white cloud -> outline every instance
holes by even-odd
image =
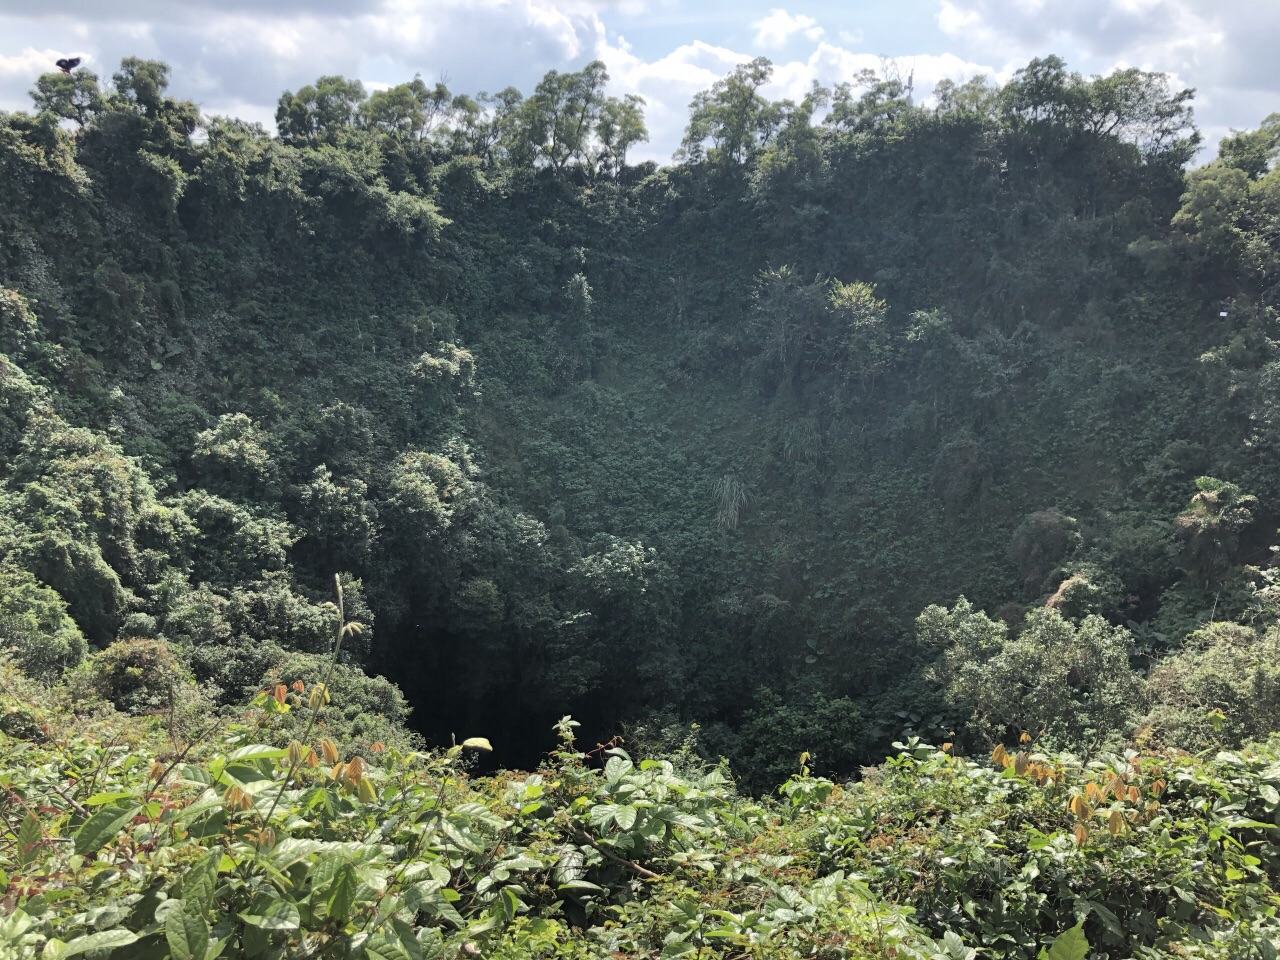
[[[751,24],[758,29],[753,40],[756,45],[768,49],[778,49],[784,47],[795,36],[802,35],[810,41],[816,42],[824,34],[824,30],[813,17],[805,15],[792,15],[784,9],[775,8],[764,18]]]
[[[31,82],[35,77],[49,69],[55,60],[67,55],[59,51],[48,49],[38,50],[32,47],[26,47],[16,54],[9,56],[0,56],[0,83],[7,85],[11,82]]]
[[[635,149],[631,156],[638,161],[650,160],[668,162],[681,140],[688,115],[688,104],[697,93],[708,88],[736,66],[751,59],[750,55],[700,41],[685,44],[652,61],[646,61],[635,54],[625,39],[620,37],[613,43],[601,37],[593,54],[605,63],[611,78],[609,91],[614,95],[636,93],[645,98],[645,121],[650,134],[650,142]]]
[[[1075,0],[1071,3],[1033,3],[1028,0],[941,0],[936,18],[937,25],[952,41],[983,53],[999,53],[1020,62],[1052,52],[1063,56],[1072,68],[1101,74],[1127,64],[1171,74],[1178,83],[1196,87],[1197,117],[1209,144],[1231,128],[1252,126],[1280,105],[1280,88],[1274,68],[1274,38],[1280,34],[1280,4],[1205,0]]]
[[[528,92],[549,69],[576,69],[593,57],[605,61],[611,75],[610,93],[643,95],[651,140],[635,157],[667,162],[680,142],[691,98],[757,52],[767,49],[777,61],[769,96],[800,98],[813,80],[828,84],[850,79],[862,68],[881,69],[881,59],[864,50],[862,25],[870,36],[874,23],[852,24],[832,14],[830,33],[817,22],[829,15],[811,0],[800,14],[761,0],[745,14],[702,0],[182,0],[64,0],[43,6],[0,0],[0,110],[27,109],[33,81],[60,56],[83,55],[86,65],[107,79],[123,55],[155,56],[171,64],[174,94],[194,99],[207,112],[232,114],[273,126],[275,103],[283,89],[296,89],[325,73],[361,78],[370,89],[408,79],[416,73],[470,93],[513,86]],[[918,99],[944,77],[961,80],[982,72],[1003,80],[1034,56],[1060,52],[1074,69],[1101,73],[1122,64],[1164,70],[1197,89],[1198,119],[1210,139],[1233,127],[1251,126],[1280,105],[1280,82],[1272,69],[1274,37],[1280,35],[1280,5],[1198,0],[932,0],[936,29],[912,27],[928,54],[898,56],[897,70],[914,73]],[[642,40],[633,47],[622,34]]]
[[[652,140],[632,153],[635,160],[669,161],[684,132],[690,100],[736,67],[751,60],[751,53],[694,40],[651,62],[637,56],[625,39],[619,38],[614,42],[600,40],[594,54],[606,63],[611,77],[611,94],[638,93],[646,99],[645,116]],[[772,80],[762,91],[768,98],[802,100],[815,81],[828,86],[851,80],[863,70],[870,69],[878,74],[887,69],[897,69],[905,76],[914,73],[916,90],[927,96],[942,79],[962,81],[981,73],[1006,80],[1011,69],[976,62],[951,54],[907,56],[889,62],[877,55],[859,52],[820,40],[806,57],[775,61]]]

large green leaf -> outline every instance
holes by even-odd
[[[638,812],[635,807],[628,805],[619,805],[613,812],[613,816],[615,821],[622,830],[630,830],[635,824],[637,818]]]
[[[605,766],[605,777],[608,783],[612,784],[616,783],[623,777],[629,773],[634,769],[632,761],[622,757],[614,756],[609,759]]]
[[[115,838],[120,831],[139,811],[138,807],[123,808],[110,806],[95,812],[80,828],[74,836],[74,850],[76,854],[83,855],[95,852]]]
[[[19,866],[24,867],[35,859],[39,849],[39,845],[44,836],[39,820],[29,811],[20,826],[17,835],[17,855]]]
[[[240,914],[241,919],[246,923],[264,930],[279,931],[290,931],[299,929],[301,924],[300,913],[296,905],[284,900],[274,900],[266,908],[257,913],[244,913]]]
[[[209,945],[209,928],[198,907],[184,902],[180,908],[171,910],[166,917],[165,926],[165,936],[171,952],[172,960],[205,960]]]
[[[114,949],[134,943],[139,939],[138,934],[122,929],[115,929],[95,933],[75,938],[53,952],[53,956],[58,960],[92,951]]]
[[[95,794],[83,801],[83,806],[98,806],[118,800],[136,796],[138,792],[130,790],[118,790],[109,792]]]
[[[349,918],[354,905],[359,884],[358,878],[354,867],[348,863],[339,868],[335,876],[326,902],[329,916],[337,921],[344,921]]]
[[[1050,948],[1042,948],[1039,955],[1039,960],[1086,960],[1089,950],[1089,943],[1083,931],[1081,923],[1062,934],[1054,942]]]
[[[237,749],[228,756],[228,761],[249,761],[259,759],[278,759],[287,755],[287,749],[261,745],[249,745]]]
[[[223,852],[219,849],[212,852],[201,860],[183,876],[181,888],[183,900],[207,910],[211,904],[217,887],[217,868]]]

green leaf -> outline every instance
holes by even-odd
[[[217,868],[222,856],[221,850],[215,850],[189,870],[182,878],[181,891],[182,899],[206,910],[210,907],[217,887]]]
[[[948,953],[952,960],[964,960],[968,951],[965,946],[961,937],[953,931],[949,930],[944,935],[944,944]]]
[[[137,795],[135,791],[113,791],[111,792],[99,793],[91,796],[82,803],[86,806],[99,806],[103,804]]]
[[[228,761],[245,761],[261,759],[277,759],[287,756],[287,749],[272,747],[264,745],[249,745],[236,750],[228,756]]]
[[[628,805],[619,805],[613,812],[614,820],[622,830],[630,830],[635,824],[637,818],[638,812],[635,807]]]
[[[18,843],[17,852],[19,866],[24,867],[35,859],[43,836],[43,832],[39,821],[29,811],[20,826],[17,835]]]
[[[616,783],[624,776],[631,772],[634,768],[632,761],[623,757],[614,756],[606,763],[604,772],[606,781],[610,784]]]
[[[64,948],[58,951],[56,955],[59,959],[98,950],[113,949],[132,944],[139,939],[138,935],[130,931],[122,929],[115,929],[78,937],[66,944]]]
[[[394,917],[391,921],[391,931],[395,936],[401,948],[411,960],[423,960],[424,953],[416,938],[413,928],[403,920]]]
[[[1089,950],[1089,943],[1083,931],[1081,922],[1058,937],[1048,949],[1042,948],[1039,955],[1039,960],[1086,960]]]
[[[572,880],[558,886],[558,890],[566,890],[588,892],[604,892],[604,888],[594,883],[584,880]]]
[[[284,900],[275,900],[264,910],[256,914],[243,913],[239,916],[245,923],[263,930],[278,931],[291,931],[299,929],[301,925],[300,913],[296,905]]]
[[[105,807],[95,813],[79,828],[74,837],[74,853],[83,855],[95,852],[112,840],[120,831],[137,813],[139,808]]]
[[[359,884],[355,869],[351,864],[347,863],[341,866],[335,876],[327,902],[328,914],[330,918],[344,922],[348,919],[355,901]]]
[[[168,914],[165,923],[165,937],[170,949],[172,960],[204,960],[209,947],[209,926],[198,912],[199,908],[191,904],[183,903],[181,908],[171,910]]]
[[[487,738],[479,737],[474,737],[464,740],[461,746],[464,748],[478,750],[485,752],[492,752],[493,748],[490,742]]]

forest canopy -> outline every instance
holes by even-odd
[[[1277,117],[1223,139],[1218,159],[1197,168],[1191,92],[1138,68],[1087,78],[1047,55],[996,84],[946,81],[923,101],[895,75],[866,72],[795,101],[767,99],[768,59],[743,64],[695,98],[674,165],[628,162],[647,135],[641,98],[610,96],[604,64],[548,74],[531,92],[463,93],[418,78],[380,91],[336,75],[280,95],[274,133],[172,97],[167,64],[128,57],[106,82],[84,67],[38,78],[31,113],[0,114],[0,645],[33,678],[69,678],[136,710],[159,696],[116,689],[112,664],[158,656],[213,704],[235,704],[281,670],[304,672],[329,650],[335,573],[362,628],[341,654],[353,695],[351,737],[385,738],[403,722],[434,743],[459,726],[485,730],[506,762],[530,762],[543,745],[526,732],[572,711],[600,738],[622,728],[661,744],[697,723],[705,756],[726,756],[750,789],[770,789],[805,749],[819,770],[847,775],[911,734],[983,749],[1022,730],[1085,754],[1143,733],[1186,748],[1268,734],[1280,695],[1266,656],[1277,614],[1270,564],[1280,492],[1271,464],[1277,388]]]
[[[37,78],[30,112],[0,113],[0,955],[22,957],[594,958],[599,956],[1048,960],[1277,957],[1280,877],[1280,472],[1280,113],[1222,139],[1216,159],[1198,166],[1191,92],[1138,68],[1087,78],[1047,55],[1003,83],[947,81],[923,99],[890,70],[774,102],[769,60],[745,62],[695,98],[672,165],[632,162],[647,134],[641,98],[611,96],[604,64],[548,74],[532,91],[460,92],[417,78],[384,90],[334,75],[280,95],[274,132],[171,96],[167,64],[128,57],[107,81],[82,67]]]

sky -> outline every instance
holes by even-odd
[[[61,56],[78,56],[105,81],[125,55],[159,58],[172,66],[171,93],[197,102],[206,114],[236,115],[274,129],[274,106],[281,92],[333,73],[361,79],[371,90],[419,75],[471,94],[514,86],[528,93],[547,70],[573,70],[596,58],[607,64],[611,93],[643,95],[651,141],[631,157],[669,162],[680,141],[690,99],[740,63],[763,54],[776,64],[769,96],[799,98],[815,79],[831,85],[868,68],[913,74],[917,99],[927,99],[937,81],[986,74],[1001,82],[1034,57],[1056,52],[1075,70],[1091,75],[1131,66],[1170,73],[1177,85],[1196,88],[1196,118],[1210,148],[1228,130],[1251,128],[1280,107],[1280,71],[1274,62],[1280,43],[1280,2],[1273,0],[968,0],[623,0],[42,0],[0,0],[0,110],[27,109],[31,84]]]

